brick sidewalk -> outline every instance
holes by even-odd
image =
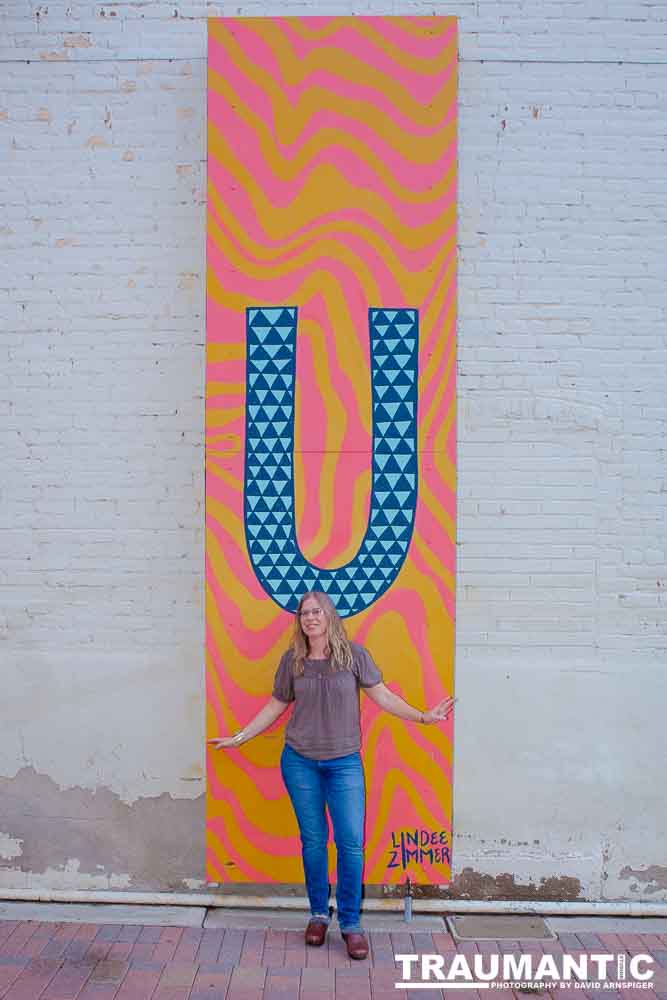
[[[591,991],[558,988],[540,996],[566,1000],[577,998],[631,1000],[667,1000],[667,934],[561,934],[557,941],[480,941],[457,946],[449,933],[370,931],[371,954],[367,962],[350,962],[339,934],[334,929],[321,949],[305,948],[302,930],[221,929],[144,925],[85,924],[0,920],[0,1000],[280,1000],[388,1000],[391,996],[413,1000],[424,995],[423,990],[396,990],[394,984],[400,977],[400,968],[394,961],[394,953],[432,954],[525,952],[558,954],[588,952],[650,954],[656,959],[655,990]],[[429,989],[426,996],[459,1000],[459,991]],[[467,1000],[479,1000],[479,991],[466,991]],[[502,992],[506,1000],[520,999],[520,993]]]

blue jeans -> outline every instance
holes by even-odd
[[[362,762],[358,752],[328,760],[315,760],[305,757],[286,745],[281,756],[281,772],[295,812],[300,831],[305,879],[312,915],[328,920],[329,910],[328,858],[327,853],[328,829],[326,815],[327,806],[331,817],[337,853],[337,910],[340,927],[342,932],[357,932],[361,930],[360,917],[363,859],[363,838],[365,807],[365,786]]]

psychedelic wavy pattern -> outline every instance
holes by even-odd
[[[207,736],[233,731],[254,715],[270,694],[276,664],[291,638],[293,602],[313,572],[331,588],[351,577],[335,594],[350,637],[368,647],[390,687],[421,708],[453,691],[455,540],[456,95],[457,43],[455,18],[310,18],[209,20],[206,515]],[[365,882],[445,884],[450,878],[452,726],[421,727],[390,717],[362,696],[367,805]],[[298,831],[278,768],[285,720],[238,750],[208,752],[207,877],[210,882],[303,882]],[[397,318],[413,321],[413,355],[406,363],[414,412],[380,410],[380,385],[393,385],[402,346],[381,327]],[[402,526],[389,546],[387,526],[397,517]],[[275,541],[280,535],[287,553],[281,565]]]

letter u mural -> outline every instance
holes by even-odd
[[[235,730],[267,700],[280,654],[289,646],[298,598],[308,589],[331,595],[352,639],[367,645],[389,686],[415,705],[431,704],[453,689],[455,584],[456,22],[454,18],[226,18],[209,20],[206,441],[206,683],[207,735]],[[416,727],[381,712],[362,695],[363,753],[367,782],[366,883],[445,883],[450,879],[452,726]],[[207,765],[207,879],[210,883],[303,882],[298,833],[278,769],[284,719],[270,731],[228,754],[209,754]],[[402,831],[437,830],[442,848],[400,865],[393,862]]]
[[[300,552],[296,535],[292,457],[294,448],[294,392],[297,320],[297,307],[257,308],[247,309],[246,444],[245,475],[245,525],[248,551],[256,576],[269,596],[285,610],[295,612],[300,594],[313,590],[328,593],[343,618],[363,611],[392,585],[407,555],[414,522],[417,491],[417,312],[411,309],[369,309],[373,415],[372,479],[369,520],[359,551],[348,564],[334,569],[313,566]]]

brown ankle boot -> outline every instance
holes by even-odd
[[[311,919],[308,924],[305,931],[305,943],[310,946],[319,947],[323,945],[329,925],[324,921],[316,919]]]
[[[360,960],[367,958],[369,950],[369,946],[365,934],[361,932],[351,932],[349,933],[343,932],[342,936],[346,944],[348,954],[351,959]]]

